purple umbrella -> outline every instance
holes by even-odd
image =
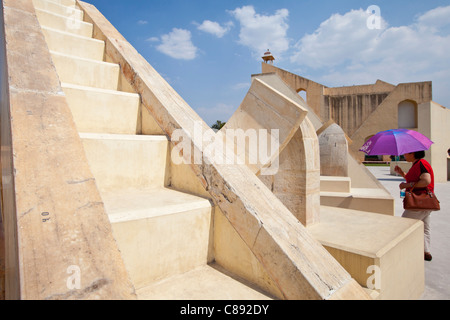
[[[433,143],[432,141],[422,134],[416,131],[405,129],[393,129],[391,130],[383,131],[378,133],[372,137],[363,145],[359,151],[363,151],[368,155],[392,155],[397,156],[412,152],[428,150]]]

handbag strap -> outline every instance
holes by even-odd
[[[425,188],[427,192],[428,195],[433,194],[429,189],[427,185]],[[412,192],[416,186],[417,182],[416,183],[415,182],[413,186],[409,192],[413,193]]]

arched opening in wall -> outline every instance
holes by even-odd
[[[400,102],[398,106],[398,128],[409,129],[413,129],[418,127],[418,117],[417,104],[415,101],[409,100],[405,100],[401,102]]]
[[[297,92],[307,104],[307,91],[304,89],[299,89]]]

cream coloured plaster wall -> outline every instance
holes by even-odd
[[[419,126],[418,131],[429,137],[434,143],[428,151],[426,151],[426,158],[430,163],[432,165],[435,177],[435,182],[447,182],[447,173],[448,169],[447,160],[448,156],[447,152],[450,147],[450,109],[444,107],[432,101],[419,105]]]
[[[329,116],[328,111],[323,109],[324,101],[324,91],[326,87],[318,83],[273,66],[273,65],[262,63],[262,73],[271,73],[273,72],[278,74],[286,84],[294,90],[298,92],[301,90],[305,90],[307,93],[307,102],[309,106],[313,109],[314,113],[320,117],[324,121],[328,120]]]

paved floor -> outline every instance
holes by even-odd
[[[435,193],[441,203],[441,211],[433,212],[431,216],[431,243],[433,260],[430,262],[425,261],[425,278],[426,286],[425,291],[421,299],[424,300],[450,300],[450,182],[445,183],[435,183]],[[395,216],[401,216],[403,212],[402,202],[399,195],[400,191],[399,186],[400,182],[405,181],[401,177],[390,175],[390,167],[367,167],[393,196],[395,200]]]

